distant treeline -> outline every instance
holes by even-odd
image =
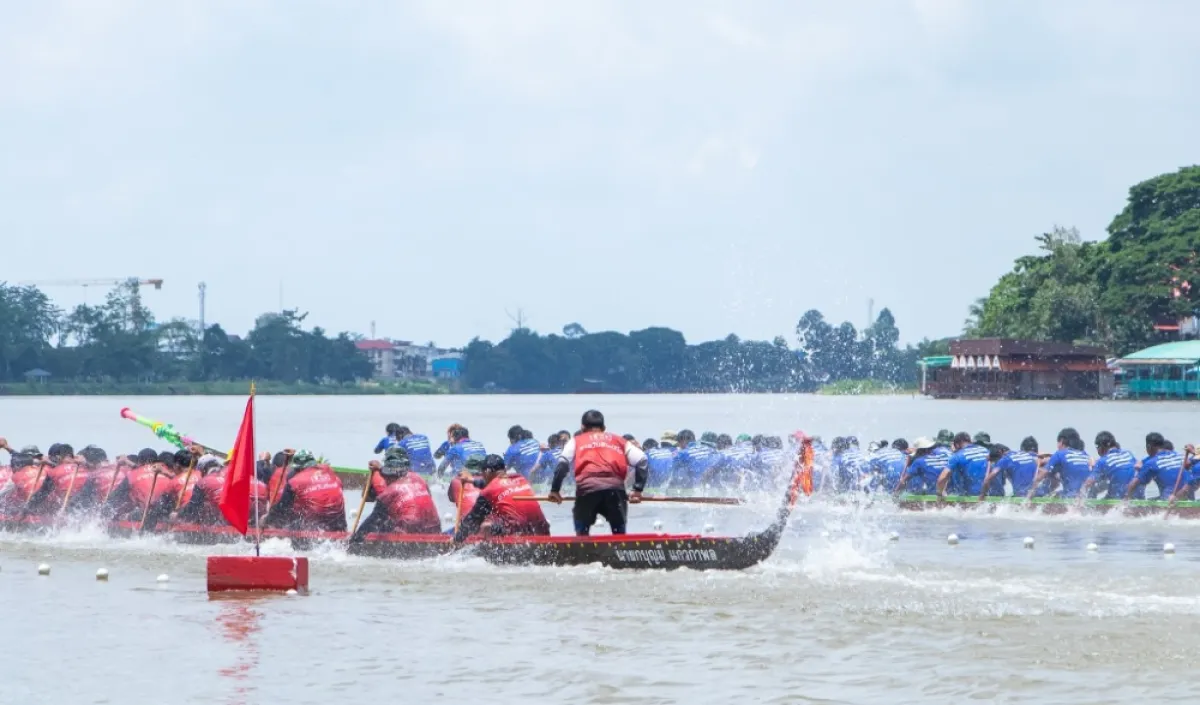
[[[1156,332],[1155,323],[1171,326],[1200,312],[1200,166],[1193,166],[1131,186],[1127,205],[1108,226],[1108,238],[1100,242],[1084,241],[1077,229],[1058,227],[1037,237],[1040,253],[1017,259],[1012,271],[1002,276],[986,297],[976,301],[964,330],[968,337],[1004,337],[1099,344],[1119,356],[1167,339],[1177,339],[1178,334]]]
[[[319,327],[305,331],[301,326],[306,314],[289,311],[262,314],[245,339],[229,335],[218,325],[209,326],[201,333],[194,324],[178,319],[158,325],[143,303],[136,280],[112,289],[102,306],[80,305],[69,313],[61,312],[38,287],[0,285],[0,383],[76,382],[106,384],[118,383],[207,382],[256,379],[284,383],[343,383],[371,377],[373,369],[368,359],[355,347],[354,339],[346,332],[331,338]]]
[[[689,345],[680,332],[667,328],[650,328],[625,334],[614,332],[589,333],[577,322],[564,327],[562,335],[541,335],[521,327],[497,344],[475,338],[466,348],[464,358],[466,387],[475,390],[493,389],[521,393],[564,393],[594,391],[634,393],[669,392],[810,392],[830,382],[852,379],[873,380],[903,386],[915,383],[919,357],[947,352],[947,341],[924,341],[916,346],[898,347],[899,331],[890,310],[883,309],[872,326],[860,332],[848,321],[833,327],[818,310],[810,310],[801,317],[796,329],[798,348],[792,349],[781,335],[772,341],[743,341],[733,334],[722,340]]]

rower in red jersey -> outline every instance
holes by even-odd
[[[486,456],[476,454],[468,457],[464,464],[464,471],[450,481],[447,492],[449,500],[455,507],[456,526],[461,523],[461,519],[471,512],[481,492],[475,481],[482,479],[480,475]]]
[[[345,501],[341,480],[328,465],[318,463],[310,452],[301,450],[294,455],[278,501],[272,506],[268,516],[264,521],[265,526],[311,531],[347,531]]]
[[[454,541],[461,543],[468,536],[481,530],[486,525],[490,525],[484,533],[491,536],[516,535],[550,535],[550,527],[537,501],[517,501],[515,497],[534,497],[534,491],[526,478],[514,470],[506,470],[503,458],[493,454],[485,458],[482,471],[482,490],[473,508],[461,521],[454,535]],[[467,475],[463,480],[471,481]]]
[[[598,515],[604,516],[614,535],[626,533],[627,503],[638,503],[648,478],[648,461],[646,455],[633,443],[620,436],[606,431],[604,416],[598,410],[589,410],[583,414],[580,432],[565,445],[559,458],[548,498],[555,503],[561,503],[561,487],[573,464],[576,487],[576,496],[573,513],[576,535],[587,536]],[[626,495],[625,485],[630,465],[635,471],[632,494]]]
[[[217,457],[209,455],[201,458],[197,463],[195,473],[199,478],[189,494],[183,501],[180,509],[175,517],[177,521],[215,526],[225,525],[226,521],[220,509],[220,504],[224,496],[227,468]],[[267,504],[267,484],[256,478],[250,492],[252,500],[257,498],[257,513],[252,509],[250,516],[252,523],[255,516],[265,516]]]
[[[64,509],[68,499],[74,503],[79,492],[86,483],[88,476],[86,467],[80,458],[76,457],[74,449],[69,444],[55,443],[49,448],[47,453],[49,465],[46,470],[46,474],[52,484],[52,489],[41,509],[45,514],[55,514]]]
[[[46,463],[38,447],[30,445],[22,448],[17,453],[12,453],[10,462],[11,472],[10,480],[11,488],[2,499],[5,511],[35,512],[40,510],[53,488],[53,484],[46,475]]]
[[[362,523],[350,542],[361,542],[367,534],[394,532],[406,534],[440,534],[441,528],[438,512],[425,480],[411,470],[411,460],[406,450],[399,446],[393,446],[386,451],[383,463],[371,461],[370,466],[373,473],[383,479],[382,490],[378,490],[379,485],[373,481],[367,497],[369,502],[374,494],[375,505],[373,511]]]

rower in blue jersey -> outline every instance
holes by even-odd
[[[529,480],[542,455],[541,444],[533,438],[533,434],[518,425],[510,428],[507,435],[511,444],[504,454],[505,468],[516,471]]]
[[[398,443],[397,433],[401,427],[399,424],[393,422],[388,424],[385,429],[386,434],[376,445],[373,452],[377,454],[385,451]]]
[[[697,442],[694,434],[691,430],[683,429],[677,435],[679,449],[674,459],[671,483],[671,488],[694,488],[718,460],[715,450],[704,444]]]
[[[667,484],[671,476],[675,453],[674,446],[668,441],[660,442],[652,438],[646,438],[642,444],[642,448],[648,460],[648,478],[647,487],[661,487]],[[671,439],[676,438],[673,432],[669,434]],[[668,437],[664,433],[664,438]]]
[[[562,449],[565,444],[559,433],[548,436],[546,450],[542,452],[539,460],[530,479],[530,484],[540,484],[550,482],[559,458],[561,457]],[[573,483],[573,473],[568,473],[568,479]]]
[[[913,456],[892,493],[898,495],[902,492],[912,494],[933,494],[937,492],[937,482],[947,467],[947,459],[945,455],[937,451],[937,443],[932,439],[920,437],[913,442]]]
[[[1160,433],[1152,432],[1146,436],[1146,457],[1142,460],[1136,477],[1129,487],[1130,495],[1137,486],[1143,487],[1153,480],[1158,489],[1158,499],[1166,501],[1190,489],[1192,481],[1190,474],[1183,466],[1183,457],[1168,447],[1168,443]]]
[[[1131,452],[1121,448],[1114,435],[1107,431],[1101,431],[1095,438],[1097,458],[1092,467],[1091,472],[1081,491],[1083,497],[1093,497],[1105,491],[1107,499],[1144,499],[1144,488],[1135,482],[1137,475],[1137,460]],[[1128,494],[1130,486],[1134,486],[1132,494]]]
[[[740,434],[735,444],[733,437],[722,433],[718,438],[718,447],[722,456],[721,465],[725,484],[730,486],[744,488],[753,481],[754,464],[756,459],[750,435]]]
[[[404,449],[408,454],[411,464],[411,469],[419,474],[430,475],[436,471],[436,465],[431,450],[431,443],[426,435],[413,433],[407,426],[398,426],[394,436],[396,440],[394,445]]]
[[[465,467],[466,459],[473,455],[488,455],[483,443],[470,439],[468,429],[460,425],[455,425],[450,434],[450,443],[443,460],[436,470],[440,478],[448,465],[456,475]]]
[[[958,493],[967,496],[1004,496],[1003,481],[993,473],[989,483],[989,450],[983,445],[990,442],[990,437],[981,433],[974,440],[967,432],[960,432],[954,436],[952,443],[954,451],[947,463],[947,470],[939,483],[939,495],[945,495],[947,485],[958,488]]]
[[[1064,428],[1057,436],[1058,448],[1045,462],[1035,479],[1034,488],[1039,487],[1048,477],[1051,481],[1051,493],[1055,492],[1056,487],[1060,496],[1067,498],[1079,497],[1083,485],[1091,474],[1090,459],[1085,450],[1083,441],[1076,430],[1072,428]],[[1033,489],[1027,496],[1033,497]]]
[[[1014,451],[1001,444],[994,444],[989,451],[989,458],[991,468],[985,486],[998,481],[1002,487],[1006,481],[1011,484],[1014,497],[1028,496],[1038,472],[1038,443],[1034,437],[1025,437],[1020,446],[1020,450]]]
[[[910,446],[904,438],[894,440],[889,446],[882,446],[875,451],[870,460],[871,470],[877,481],[877,486],[889,493],[894,493],[898,487],[908,462],[907,452]]]
[[[774,485],[788,463],[788,453],[783,447],[783,439],[773,436],[760,436],[755,444],[756,450],[754,465],[761,482],[769,486]],[[814,468],[814,487],[819,487],[818,481],[818,470]]]
[[[857,491],[864,488],[869,479],[870,469],[868,458],[861,452],[856,436],[834,438],[832,444],[832,468],[835,490],[839,492]]]

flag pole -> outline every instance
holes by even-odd
[[[257,456],[253,460],[255,472],[251,479],[251,492],[255,513],[255,555],[260,557],[261,527],[261,520],[259,514],[257,470]],[[257,408],[255,404],[252,408],[252,423],[254,427],[252,435],[253,452],[257,454]],[[255,383],[251,380],[250,389],[250,394],[252,401],[255,395]]]

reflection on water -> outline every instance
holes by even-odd
[[[243,705],[250,702],[257,689],[250,677],[259,664],[259,644],[258,635],[261,630],[262,612],[255,607],[257,603],[270,598],[262,595],[252,596],[231,594],[209,597],[221,606],[215,620],[215,625],[225,643],[232,646],[230,650],[235,660],[233,665],[218,669],[218,675],[234,682],[234,688],[228,701],[232,705]]]

